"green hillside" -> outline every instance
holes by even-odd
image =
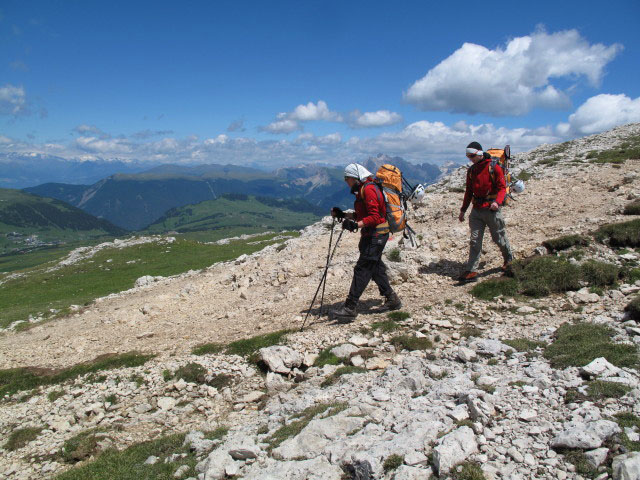
[[[245,234],[259,233],[271,230],[294,230],[302,228],[318,220],[321,213],[318,208],[301,199],[291,199],[281,200],[270,197],[257,197],[240,194],[225,194],[217,199],[202,202],[197,204],[171,209],[161,218],[146,229],[145,233],[162,233],[172,231],[180,233],[189,233],[207,231],[213,231],[215,238],[223,238]]]
[[[100,237],[122,235],[125,231],[105,220],[97,218],[79,209],[59,200],[41,197],[17,190],[7,189],[0,189],[0,254],[42,248],[62,243],[77,242],[82,242]]]

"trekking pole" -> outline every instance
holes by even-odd
[[[319,316],[322,316],[323,303],[326,284],[326,282],[328,275],[328,270],[332,259],[334,255],[343,233],[344,229],[340,232],[330,256],[328,258],[326,269],[324,275],[324,280],[323,284],[320,304],[319,311]]]
[[[302,325],[300,331],[303,331],[312,308],[314,304],[321,287],[326,283],[327,274],[330,263],[334,255],[340,240],[344,231],[343,229],[340,233],[332,251],[328,256],[327,263],[324,270],[323,275],[317,288],[311,303],[304,320]],[[330,240],[331,243],[332,234]],[[324,288],[323,290],[323,296],[324,294]]]

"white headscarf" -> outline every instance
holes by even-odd
[[[355,178],[362,182],[368,177],[374,175],[366,169],[366,168],[359,164],[355,163],[351,163],[345,167],[344,176],[349,177]]]

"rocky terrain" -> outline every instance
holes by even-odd
[[[423,204],[409,213],[421,245],[412,250],[398,237],[390,241],[385,251],[399,250],[399,262],[386,261],[407,315],[392,333],[379,326],[388,316],[375,310],[381,302],[373,285],[364,293],[358,318],[352,324],[338,324],[326,316],[311,316],[304,332],[298,330],[324,270],[331,223],[330,217],[306,229],[300,237],[207,269],[169,278],[142,278],[134,289],[101,299],[69,316],[19,332],[5,332],[0,339],[1,368],[32,366],[62,369],[102,355],[135,351],[157,355],[142,366],[111,370],[40,389],[26,397],[18,392],[0,403],[0,432],[5,438],[18,428],[42,428],[34,439],[0,456],[0,476],[18,479],[50,478],[72,467],[57,455],[69,439],[93,428],[99,429],[98,450],[125,447],[171,433],[185,432],[196,462],[192,468],[181,454],[148,457],[148,463],[165,462],[174,466],[175,478],[318,479],[365,478],[387,479],[470,478],[466,468],[480,468],[485,479],[640,478],[640,454],[624,452],[615,440],[623,433],[630,442],[640,441],[638,428],[621,426],[614,415],[627,412],[640,416],[640,378],[637,368],[613,366],[604,359],[580,367],[554,368],[541,353],[560,325],[579,320],[613,327],[616,342],[640,346],[640,325],[623,311],[640,289],[640,281],[619,284],[601,291],[581,290],[540,298],[518,297],[480,301],[455,282],[468,253],[468,225],[457,221],[465,169],[460,169],[430,188]],[[510,241],[518,259],[545,253],[541,242],[561,235],[590,233],[600,225],[638,218],[621,214],[626,204],[640,197],[640,160],[628,160],[621,165],[591,163],[585,156],[588,151],[612,148],[631,135],[640,135],[640,123],[561,145],[545,145],[517,157],[513,173],[530,176],[526,188],[504,212]],[[344,300],[357,256],[357,235],[343,233],[329,272],[324,306],[335,307]],[[252,358],[220,352],[195,355],[192,348],[207,342],[222,344],[282,329],[292,329],[280,346],[268,347],[258,353],[269,373],[262,372]],[[638,267],[640,254],[595,243],[584,249],[588,258]],[[587,379],[596,378],[626,386],[625,395],[597,401],[585,399]],[[482,279],[500,276],[501,256],[486,235]],[[206,381],[187,381],[172,374],[192,362],[206,370]],[[595,474],[588,476],[568,457],[578,448]],[[400,333],[431,348],[410,350],[395,338]],[[526,339],[536,343],[527,351],[512,348],[508,339]],[[330,350],[343,364],[317,363]],[[206,433],[223,426],[226,435],[209,440]],[[575,401],[567,401],[567,393],[577,394]]]

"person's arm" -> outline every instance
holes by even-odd
[[[503,204],[506,194],[506,183],[503,168],[499,165],[495,165],[494,170],[495,187],[497,196],[495,200],[492,204],[490,208],[495,211]]]
[[[471,202],[472,198],[472,191],[471,170],[471,166],[467,172],[466,180],[465,193],[462,206],[460,211],[459,218],[461,222],[464,220],[464,216]]]
[[[379,191],[377,186],[370,184],[363,189],[363,199],[366,211],[366,216],[358,221],[359,228],[368,227],[374,227],[382,223],[386,220],[380,215],[379,200],[383,195]]]

